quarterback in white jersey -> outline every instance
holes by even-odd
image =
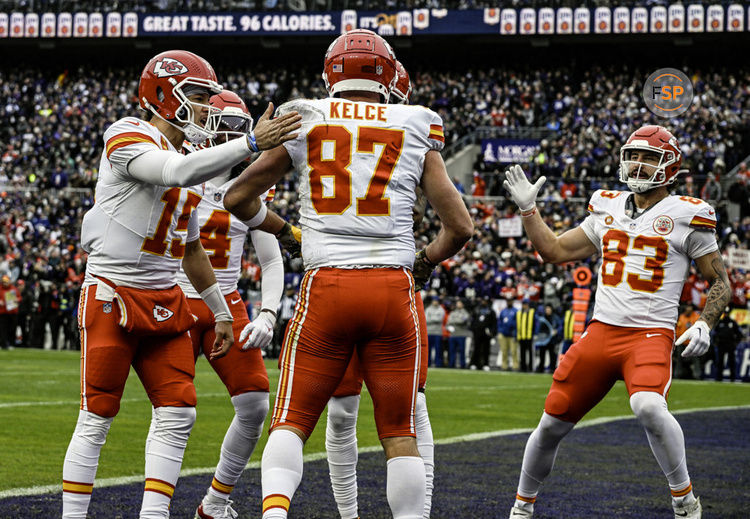
[[[730,297],[729,282],[715,238],[716,217],[714,209],[699,199],[669,194],[668,187],[679,175],[682,156],[676,139],[666,128],[646,125],[633,133],[621,150],[620,179],[633,191],[595,191],[588,206],[589,215],[582,224],[558,237],[549,229],[536,210],[535,199],[544,177],[532,185],[518,165],[506,172],[505,187],[519,206],[525,231],[543,259],[557,264],[582,259],[597,253],[601,255],[593,318],[582,338],[566,352],[554,374],[541,421],[527,442],[515,503],[510,518],[531,518],[539,487],[551,470],[560,440],[605,396],[618,379],[625,380],[633,412],[644,427],[653,453],[669,482],[675,518],[700,518],[701,502],[694,496],[685,458],[683,431],[668,410],[666,400],[671,381],[671,353],[674,344],[689,343],[682,353],[683,357],[703,355],[710,344],[709,331],[717,322]],[[692,260],[712,286],[700,319],[674,343],[674,330],[682,288]]]
[[[85,518],[92,493],[99,454],[119,405],[131,364],[139,376],[153,406],[152,423],[146,444],[145,484],[140,518],[168,518],[171,498],[178,478],[184,449],[195,418],[194,360],[188,331],[195,321],[175,280],[181,262],[192,284],[215,319],[211,356],[220,357],[233,345],[232,317],[201,244],[195,210],[202,196],[184,187],[201,183],[248,157],[252,152],[273,147],[294,136],[298,115],[269,121],[271,105],[253,134],[185,157],[178,151],[184,139],[199,143],[212,135],[209,96],[222,90],[209,63],[188,51],[166,51],[152,58],[144,68],[139,85],[140,106],[149,113],[149,121],[127,117],[116,122],[105,132],[94,206],[84,217],[81,233],[83,247],[89,254],[79,313],[79,324],[82,330],[81,405],[78,422],[66,455],[63,471],[63,518]]]
[[[388,461],[388,500],[395,519],[422,518],[425,502],[425,469],[415,441],[414,413],[420,369],[420,330],[413,285],[435,264],[455,254],[471,236],[473,225],[463,202],[450,181],[439,153],[444,141],[441,118],[422,106],[385,105],[396,78],[395,56],[386,41],[371,31],[355,30],[336,38],[326,53],[323,76],[331,98],[311,101],[295,101],[281,108],[298,110],[304,118],[300,137],[260,156],[239,178],[225,196],[225,207],[244,220],[258,213],[257,196],[280,179],[291,167],[299,174],[303,257],[306,269],[295,314],[288,327],[281,359],[281,373],[269,438],[262,461],[263,519],[286,519],[291,499],[302,477],[302,447],[345,372],[355,349],[358,355],[366,384],[374,402],[376,424]],[[420,184],[444,226],[436,239],[417,255],[419,270],[412,279],[415,247],[412,230],[412,210]]]
[[[243,166],[241,164],[192,189],[202,196],[196,212],[201,244],[207,253],[221,291],[234,317],[233,329],[235,342],[242,343],[242,348],[233,348],[222,358],[212,359],[210,353],[214,338],[214,317],[190,282],[184,270],[178,271],[177,280],[187,297],[190,310],[197,320],[190,332],[195,359],[203,353],[228,390],[236,414],[224,437],[220,451],[220,458],[211,484],[195,513],[195,519],[217,519],[237,516],[229,498],[247,463],[261,434],[269,405],[269,383],[261,350],[271,341],[283,285],[283,264],[278,242],[273,235],[257,230],[251,231],[246,223],[241,221],[224,209],[223,196]],[[235,93],[225,90],[209,99],[209,105],[222,111],[214,115],[219,121],[215,143],[241,138],[252,129],[252,119],[242,99]],[[245,305],[237,289],[244,253],[244,244],[249,233],[262,270],[262,309],[251,325]],[[195,147],[186,142],[182,149],[187,153],[195,152]],[[273,197],[272,193],[266,193],[265,200]]]

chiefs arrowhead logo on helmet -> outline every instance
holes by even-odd
[[[188,73],[188,68],[181,62],[176,59],[165,57],[163,59],[155,63],[154,72],[160,78],[184,74]]]

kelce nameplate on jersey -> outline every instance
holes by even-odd
[[[361,105],[358,103],[343,102],[330,102],[330,117],[337,119],[375,120],[383,122],[386,122],[386,118],[385,113],[387,106],[385,105],[380,106],[372,104]]]

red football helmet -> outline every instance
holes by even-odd
[[[641,193],[657,187],[673,184],[679,174],[688,170],[681,170],[682,156],[677,140],[672,133],[662,126],[648,125],[642,127],[631,134],[626,143],[621,148],[619,173],[620,181],[625,182],[633,192]],[[633,150],[653,152],[659,156],[659,164],[652,164],[631,159]],[[641,177],[641,171],[644,167],[653,169],[653,174]]]
[[[380,36],[369,30],[359,29],[345,33],[333,41],[326,52],[322,77],[329,95],[333,96],[344,91],[356,91],[375,92],[382,95],[384,102],[388,100],[392,88],[396,80],[396,58],[391,46]]]
[[[397,60],[396,63],[397,78],[394,86],[391,91],[391,96],[396,99],[395,103],[400,104],[407,104],[409,103],[412,87],[409,74],[404,67],[401,62]]]
[[[224,136],[226,140],[244,136],[251,131],[253,124],[253,119],[248,110],[243,100],[235,93],[224,89],[222,92],[211,97],[209,101],[209,105],[219,110],[219,112],[211,113],[209,117],[217,119],[211,123],[216,126],[216,132],[217,136]]]
[[[209,126],[216,120],[209,117],[204,125],[195,124],[193,106],[209,108],[209,115],[213,110],[208,106],[190,102],[187,98],[198,90],[206,90],[212,94],[220,93],[222,88],[211,65],[204,59],[188,51],[172,50],[160,53],[148,62],[141,75],[139,86],[139,100],[142,108],[153,113],[183,131],[187,140],[193,143],[200,143],[213,136],[216,129]],[[182,126],[175,124],[172,120],[179,122]]]

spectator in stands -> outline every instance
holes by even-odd
[[[738,324],[730,315],[730,308],[727,307],[722,317],[716,326],[713,332],[713,344],[715,356],[715,381],[723,381],[725,362],[725,355],[727,359],[726,365],[729,369],[730,373],[730,381],[735,382],[737,371],[735,351],[737,346],[742,339],[742,333]]]
[[[466,338],[470,336],[471,314],[465,309],[463,301],[459,299],[456,301],[455,306],[448,316],[447,321],[447,329],[450,334],[448,342],[448,367],[452,368],[456,367],[456,355],[458,358],[460,368],[466,368],[466,359],[465,355],[466,343]]]
[[[538,363],[535,370],[538,374],[545,371],[553,372],[557,364],[557,352],[562,325],[560,317],[554,312],[552,305],[545,305],[543,315],[538,316],[536,326],[535,348],[538,354]],[[550,360],[547,364],[547,356]]]
[[[678,378],[691,379],[701,379],[701,361],[697,358],[685,358],[679,355],[675,349],[672,354],[673,360],[673,366],[675,366],[675,375]],[[675,337],[679,337],[699,319],[700,313],[696,311],[691,301],[685,304],[683,312],[679,315],[675,330]]]
[[[519,344],[520,356],[520,372],[530,372],[533,368],[533,341],[536,323],[535,309],[530,307],[530,299],[523,299],[521,308],[516,314],[516,338]]]
[[[511,303],[501,310],[498,320],[498,329],[497,340],[499,347],[499,351],[497,364],[501,369],[519,371],[519,346],[516,337],[516,314],[517,310]]]
[[[15,347],[16,343],[16,334],[19,306],[21,299],[21,295],[19,289],[12,283],[9,275],[3,275],[1,280],[0,289],[0,346],[3,350]]]
[[[490,370],[489,362],[490,346],[490,341],[494,337],[497,326],[497,318],[489,298],[482,298],[475,310],[472,324],[473,338],[473,350],[471,358],[471,369],[482,369],[486,371]]]
[[[435,293],[432,298],[430,304],[425,308],[425,312],[428,340],[429,355],[431,358],[428,365],[438,367],[442,367],[443,363],[442,335],[443,331],[443,320],[446,314],[445,310],[441,304],[439,299]]]

